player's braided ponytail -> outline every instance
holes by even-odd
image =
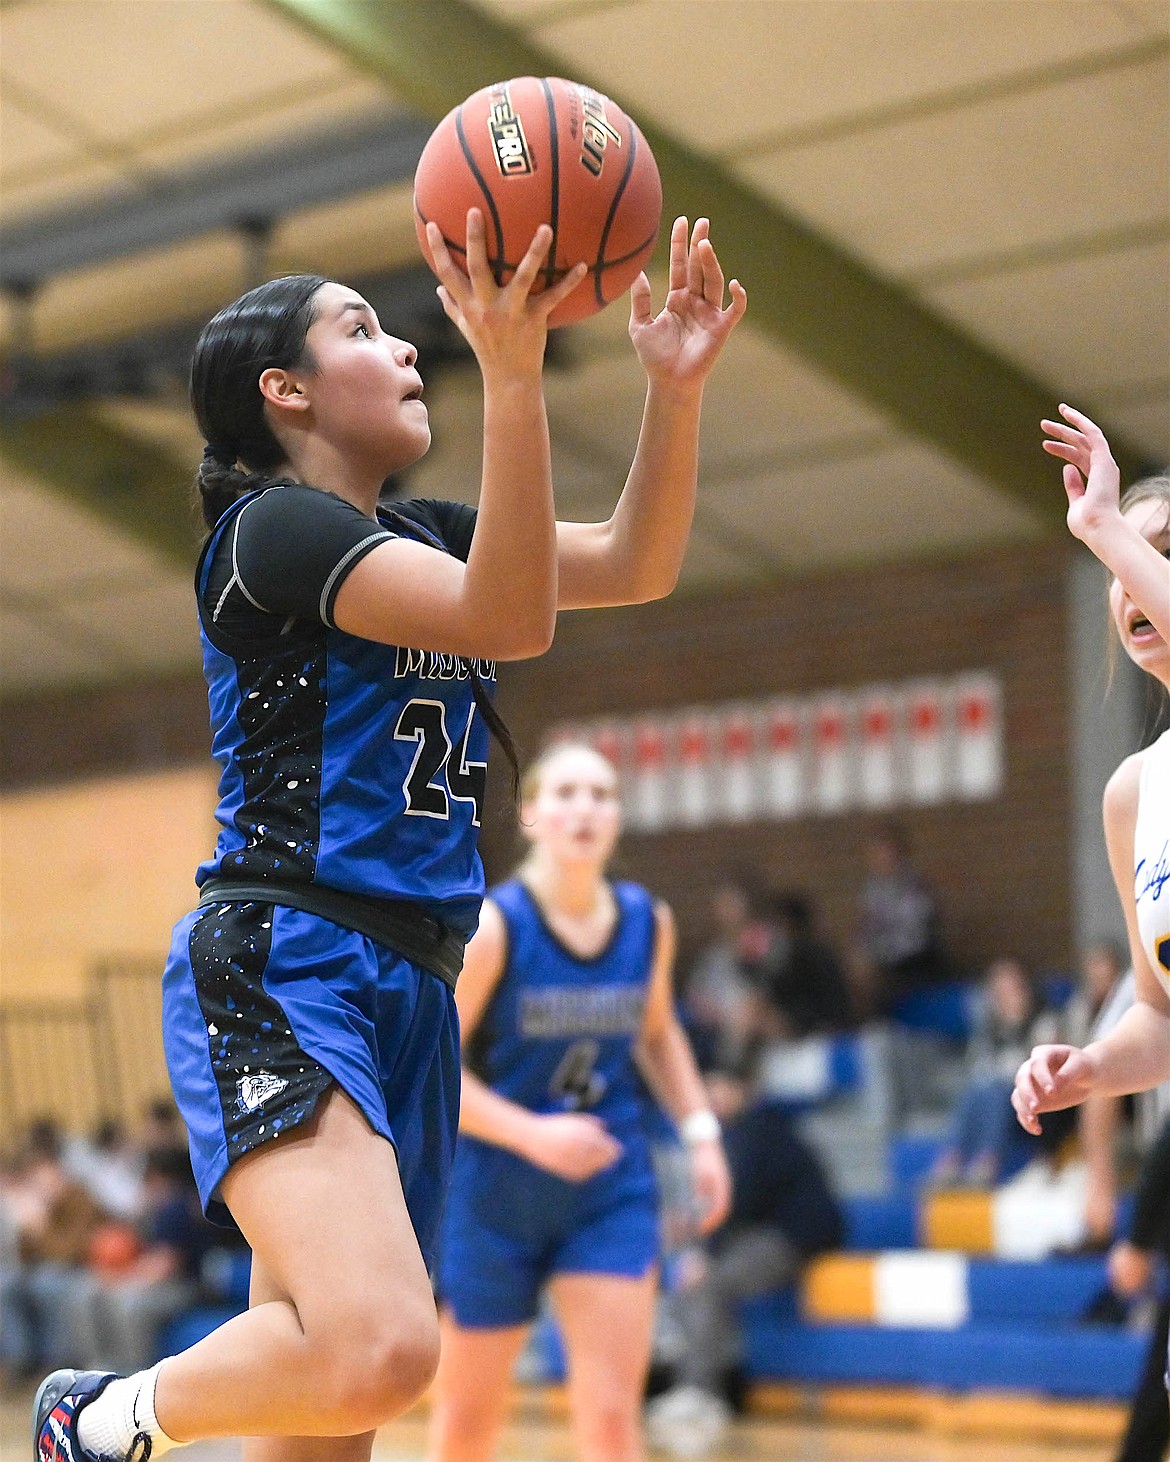
[[[195,479],[204,522],[210,530],[237,497],[278,480],[272,473],[283,461],[285,455],[265,416],[259,377],[266,369],[310,365],[305,339],[314,317],[314,299],[325,278],[317,275],[299,275],[276,279],[251,290],[212,318],[200,334],[191,362],[190,395],[196,421],[208,444]]]

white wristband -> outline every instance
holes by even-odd
[[[709,1108],[691,1112],[680,1121],[678,1130],[684,1142],[690,1144],[720,1139],[721,1133],[721,1124],[713,1111]]]

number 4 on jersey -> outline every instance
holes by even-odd
[[[457,745],[453,746],[446,725],[446,705],[438,700],[413,699],[404,706],[394,730],[394,739],[417,742],[411,767],[403,785],[407,814],[446,820],[450,817],[450,801],[469,802],[473,808],[473,826],[480,827],[486,786],[486,763],[468,760],[468,746],[477,707],[470,707],[467,723]]]

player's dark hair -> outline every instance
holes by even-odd
[[[284,461],[284,451],[266,418],[258,377],[267,369],[313,365],[305,341],[315,315],[314,296],[327,279],[318,275],[306,274],[278,278],[254,288],[217,313],[203,329],[193,352],[190,377],[190,397],[195,419],[208,446],[198,470],[195,482],[205,523],[210,531],[237,497],[276,480],[270,473]]]

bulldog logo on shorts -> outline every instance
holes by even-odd
[[[262,1070],[255,1074],[242,1076],[237,1083],[237,1106],[241,1112],[251,1113],[257,1110],[271,1097],[284,1090],[288,1084],[287,1080]]]

